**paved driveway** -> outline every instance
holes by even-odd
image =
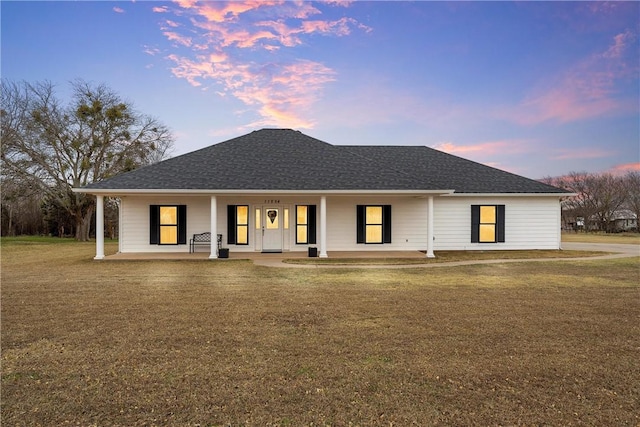
[[[640,245],[630,244],[615,244],[593,243],[575,243],[567,242],[562,244],[563,249],[570,250],[595,251],[614,252],[619,255],[625,254],[628,256],[640,256]]]

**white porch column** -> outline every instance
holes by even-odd
[[[326,196],[322,196],[320,202],[320,249],[319,258],[328,258],[327,249],[327,227],[326,200]]]
[[[96,256],[93,258],[96,260],[101,260],[105,258],[104,251],[104,197],[99,195],[97,196],[96,205]]]
[[[211,245],[211,247],[209,259],[214,259],[218,258],[217,249],[217,199],[215,195],[211,195],[210,220]]]
[[[564,249],[562,247],[562,203],[561,205],[562,200],[559,198],[558,208],[557,213],[557,235],[558,249],[560,250]]]
[[[434,243],[434,215],[433,200],[433,196],[429,196],[428,198],[427,215],[428,213],[427,224],[427,247],[426,258],[436,258],[433,251]]]

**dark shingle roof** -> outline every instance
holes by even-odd
[[[458,193],[563,193],[563,190],[426,147],[408,146],[334,146],[293,130],[279,129],[263,129],[205,148],[88,185],[84,190],[303,190],[454,190]]]
[[[359,154],[368,159],[374,160],[387,167],[391,166],[411,175],[418,182],[420,188],[435,189],[454,189],[456,193],[565,193],[566,191],[543,183],[469,160],[442,152],[429,147],[417,146],[341,146],[346,150]]]

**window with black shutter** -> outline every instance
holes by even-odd
[[[150,205],[150,244],[165,245],[173,245],[186,244],[186,205]]]
[[[296,244],[316,244],[316,205],[296,205]]]
[[[494,243],[505,242],[505,205],[471,205],[471,243]]]
[[[391,205],[357,205],[357,243],[372,244],[376,244],[391,243]]]
[[[227,205],[227,244],[244,245],[249,245],[249,205]]]

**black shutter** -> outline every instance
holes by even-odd
[[[187,220],[186,211],[187,205],[178,205],[177,208],[178,232],[178,244],[187,244]]]
[[[391,205],[383,205],[382,219],[383,243],[391,243]]]
[[[150,218],[149,222],[150,226],[149,235],[149,244],[159,244],[159,205],[150,205]]]
[[[480,205],[471,205],[471,243],[479,243],[479,236],[480,214]]]
[[[357,205],[357,244],[365,243],[365,217],[366,207],[363,205]]]
[[[237,226],[236,219],[237,221],[236,209],[236,205],[227,205],[227,244],[236,244],[236,232]]]
[[[316,244],[316,205],[309,205],[307,208],[307,240],[308,244]]]
[[[496,242],[505,242],[505,205],[497,205],[496,230]]]

